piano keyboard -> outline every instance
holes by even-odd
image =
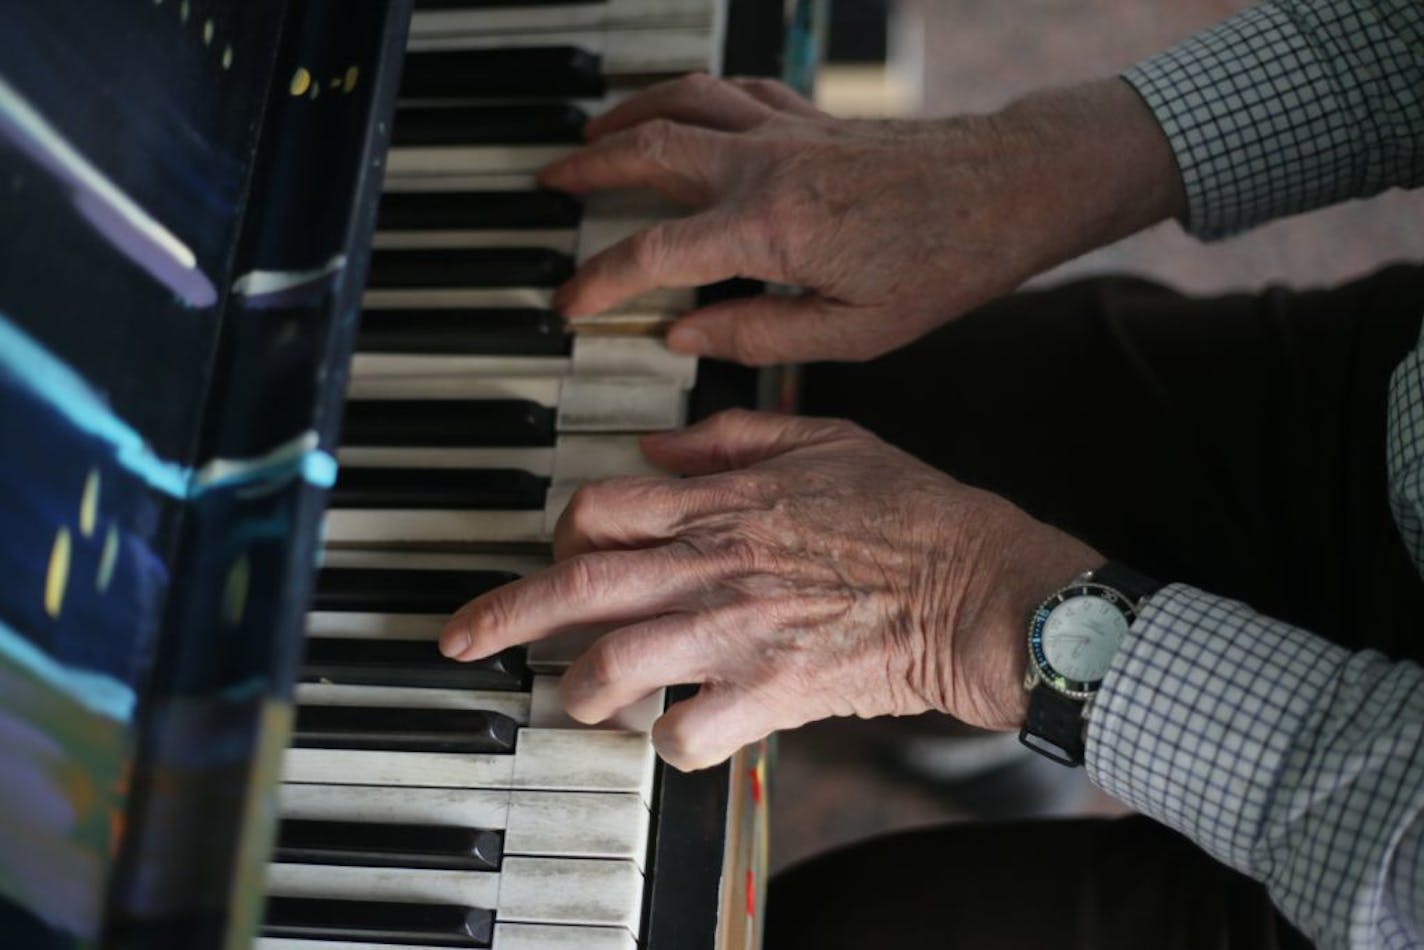
[[[398,947],[492,947],[501,950],[628,950],[641,945],[657,764],[648,733],[666,703],[662,690],[595,728],[573,722],[562,712],[557,678],[596,630],[579,631],[470,664],[448,662],[434,645],[447,616],[478,593],[546,566],[554,524],[574,489],[592,479],[652,472],[637,450],[638,434],[683,424],[696,361],[671,354],[654,332],[695,302],[687,290],[651,293],[597,322],[599,331],[569,337],[551,306],[553,291],[584,259],[671,212],[657,200],[627,194],[580,200],[536,189],[534,173],[581,142],[583,121],[637,85],[691,69],[716,69],[722,16],[717,0],[612,0],[560,3],[417,0],[339,452],[340,470],[325,523],[326,554],[310,612],[292,744],[283,763],[279,829],[261,950],[380,950]]]

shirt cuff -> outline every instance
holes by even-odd
[[[1251,8],[1129,69],[1122,76],[1144,99],[1165,132],[1183,178],[1188,201],[1186,229],[1202,238],[1221,237],[1272,219],[1345,199],[1358,191],[1359,144],[1354,122],[1341,99],[1335,74],[1321,60],[1318,38],[1305,35],[1290,16],[1270,3]]]
[[[1187,835],[1215,857],[1247,873],[1259,865],[1255,851],[1280,771],[1300,730],[1306,727],[1349,652],[1309,633],[1259,614],[1243,604],[1176,583],[1150,596],[1097,692],[1088,719],[1086,763],[1091,780],[1121,801]]]

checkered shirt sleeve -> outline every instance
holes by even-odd
[[[1123,76],[1146,101],[1168,137],[1184,181],[1189,204],[1185,226],[1199,237],[1220,237],[1278,217],[1376,193],[1388,187],[1424,185],[1424,3],[1419,0],[1267,0],[1128,70]]]
[[[1188,836],[1218,859],[1265,883],[1282,912],[1322,947],[1424,947],[1424,670],[1410,662],[1392,662],[1375,652],[1352,653],[1304,630],[1261,616],[1242,603],[1172,584],[1151,597],[1106,677],[1089,714],[1087,764],[1091,778],[1110,794]]]

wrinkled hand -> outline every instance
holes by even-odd
[[[681,319],[668,335],[672,349],[755,364],[827,358],[864,359],[887,351],[1006,291],[1046,267],[1180,211],[1184,198],[1170,150],[1150,113],[1125,82],[1111,80],[1033,97],[995,115],[919,121],[852,121],[829,118],[782,85],[764,80],[723,81],[697,74],[653,87],[589,123],[591,144],[544,170],[542,184],[574,193],[644,186],[698,210],[691,216],[654,226],[590,259],[556,296],[555,304],[574,322],[656,287],[690,287],[738,276],[802,286],[802,296],[765,296],[716,304]]]
[[[568,713],[581,721],[598,723],[664,685],[701,683],[699,694],[672,707],[654,725],[653,740],[665,760],[682,769],[708,767],[772,731],[831,716],[908,715],[936,709],[988,728],[1014,728],[1024,720],[1025,628],[1033,607],[1055,588],[1105,560],[1086,546],[990,494],[962,485],[848,423],[732,410],[685,430],[646,438],[645,453],[658,465],[689,479],[622,478],[585,487],[575,495],[556,529],[555,566],[479,597],[453,616],[441,633],[441,650],[466,661],[570,628],[597,623],[614,624],[566,671],[561,684]]]

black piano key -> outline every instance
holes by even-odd
[[[471,599],[519,578],[518,574],[506,571],[412,570],[387,570],[364,568],[327,568],[319,570],[312,606],[314,610],[450,614]]]
[[[417,52],[407,54],[402,74],[400,92],[401,98],[516,98],[520,97],[599,98],[607,92],[599,55],[571,46],[546,47]]]
[[[493,940],[494,910],[438,904],[314,898],[270,897],[267,902],[263,936],[271,938],[305,939],[467,948],[488,948]]]
[[[341,441],[344,446],[436,447],[479,446],[504,447],[533,447],[554,445],[557,410],[528,400],[353,400],[347,403]]]
[[[275,860],[287,863],[442,870],[494,871],[499,869],[502,856],[503,836],[499,831],[461,827],[325,820],[286,819],[280,822]]]
[[[303,681],[340,684],[478,690],[527,690],[530,679],[523,649],[512,648],[483,659],[470,662],[458,662],[442,656],[432,641],[325,637],[312,637],[307,640],[300,676]]]
[[[371,253],[368,286],[375,289],[448,288],[557,287],[573,275],[574,263],[570,256],[548,248],[517,248],[421,249],[381,249]]]
[[[577,227],[582,217],[582,204],[571,195],[544,190],[506,192],[388,192],[381,198],[377,230],[399,231],[464,229],[475,230],[573,229]]]
[[[581,144],[587,115],[577,107],[562,103],[524,103],[515,105],[404,107],[398,110],[392,135],[392,146],[452,146]]]
[[[292,740],[293,747],[307,748],[409,752],[479,754],[508,754],[513,752],[517,725],[513,719],[499,713],[466,709],[337,706],[301,706],[297,711]]]
[[[549,479],[520,470],[494,469],[348,468],[342,468],[330,497],[331,507],[342,509],[428,509],[506,511],[535,511],[544,508]]]
[[[356,350],[365,353],[401,353],[559,356],[569,353],[571,337],[561,316],[549,310],[511,308],[507,309],[452,309],[370,310],[363,313],[358,330]]]

